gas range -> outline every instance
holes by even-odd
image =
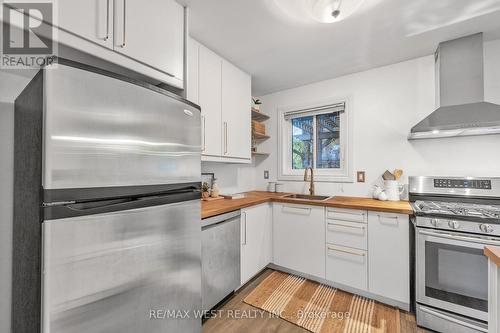
[[[416,291],[416,304],[417,324],[435,331],[450,331],[462,333],[470,333],[487,332],[488,306],[488,260],[483,254],[484,246],[489,245],[500,246],[500,178],[442,177],[410,177],[409,182],[410,201],[415,212]]]

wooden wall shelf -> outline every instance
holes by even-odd
[[[266,140],[270,138],[271,137],[267,135],[254,132],[253,134],[252,132],[253,139],[256,140]]]
[[[252,154],[251,152],[252,156],[269,156],[270,154],[271,153],[261,152],[252,152]]]
[[[267,121],[270,117],[264,114],[257,111],[252,108],[251,110],[252,128],[252,147],[256,147],[259,143],[270,138],[270,136],[262,133],[255,132],[253,127],[258,128],[262,127],[262,131],[265,133],[265,125],[259,126],[261,124],[255,124],[255,122],[260,123]],[[264,158],[270,155],[270,153],[253,151],[251,153],[252,157],[257,157],[259,156]]]
[[[251,112],[251,116],[252,120],[259,121],[257,122],[262,122],[268,120],[270,117],[266,115],[256,111],[252,110]]]

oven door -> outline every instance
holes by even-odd
[[[488,262],[483,253],[484,245],[500,245],[500,240],[489,237],[417,228],[417,302],[453,312],[459,314],[485,321],[488,321]]]

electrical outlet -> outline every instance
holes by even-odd
[[[269,172],[270,171],[266,170],[264,172],[264,179],[269,179]]]
[[[358,171],[357,174],[357,182],[359,182],[364,183],[365,181],[365,171]]]

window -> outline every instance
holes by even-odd
[[[289,110],[283,110],[279,113],[281,118],[280,131],[280,168],[279,178],[283,180],[303,180],[304,169],[312,167],[315,171],[315,178],[320,181],[350,181],[350,173],[348,169],[347,142],[348,138],[347,129],[346,102],[321,106]]]

